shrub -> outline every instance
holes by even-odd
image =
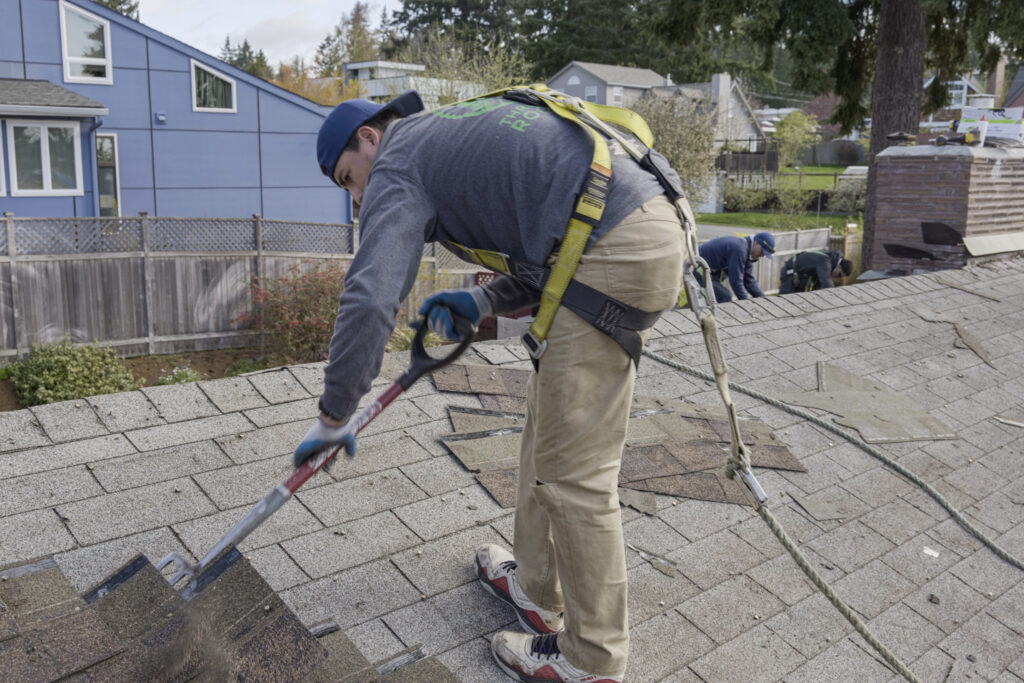
[[[156,383],[160,385],[183,384],[202,380],[204,377],[201,373],[187,366],[177,366],[169,373],[161,375]]]
[[[254,301],[254,312],[239,315],[238,322],[249,323],[268,335],[274,350],[290,362],[308,362],[326,359],[338,309],[338,297],[343,287],[345,268],[337,264],[314,263],[308,260],[290,267],[284,277],[265,280],[255,279],[250,288]]]
[[[102,394],[134,390],[142,386],[112,349],[95,345],[75,347],[68,338],[59,343],[33,345],[28,354],[10,366],[10,374],[20,406],[26,407]]]
[[[842,214],[853,216],[863,213],[864,209],[867,190],[867,179],[856,179],[854,180],[842,180],[836,189],[829,194],[827,208],[830,213]]]
[[[417,330],[408,325],[406,320],[407,316],[400,312],[398,316],[396,327],[391,336],[386,346],[386,351],[390,352],[397,351],[405,351],[411,349],[413,340],[416,334]],[[429,347],[436,346],[448,343],[444,338],[429,330],[424,337],[424,348]]]
[[[726,188],[724,199],[724,207],[726,211],[741,212],[764,209],[770,200],[770,191],[765,189],[739,187],[729,182]]]

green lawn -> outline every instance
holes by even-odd
[[[790,167],[779,170],[778,186],[782,188],[793,188],[807,190],[829,190],[835,188],[837,175],[846,170],[847,166],[818,165],[820,166],[800,166],[799,169]]]
[[[780,219],[779,215],[766,212],[729,212],[714,214],[697,214],[696,219],[698,223],[714,224],[763,229],[777,229]],[[785,219],[790,229],[801,230],[830,227],[834,235],[845,234],[845,223],[847,219],[843,216],[806,214],[802,216],[789,217]],[[858,218],[858,231],[863,227]]]

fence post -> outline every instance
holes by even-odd
[[[353,217],[352,222],[352,250],[353,256],[358,249],[359,245],[359,221],[357,217]]]
[[[258,280],[262,281],[263,267],[263,232],[262,219],[260,214],[253,213],[254,227],[254,237],[256,253],[255,275]]]
[[[16,358],[21,358],[25,334],[20,328],[20,323],[18,312],[19,293],[16,269],[16,248],[14,218],[13,212],[4,212],[5,226],[7,237],[7,244],[9,260],[11,307],[11,317],[15,344]]]
[[[154,317],[152,307],[152,286],[153,278],[149,234],[148,212],[142,211],[139,216],[141,236],[143,251],[144,273],[144,289],[145,311],[146,334],[148,342],[148,354],[152,356],[155,352]]]

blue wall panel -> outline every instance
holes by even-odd
[[[324,189],[301,188],[287,189],[264,189],[264,217],[271,219],[334,223],[347,223],[352,220],[348,210],[350,204],[348,194],[336,187],[332,186]]]
[[[3,19],[0,23],[0,62],[16,62],[20,64],[23,59],[22,47],[20,3],[15,0],[1,0],[3,4]],[[20,67],[18,77],[21,77]],[[1,64],[0,69],[4,69]]]
[[[325,117],[316,112],[303,109],[288,101],[265,92],[260,94],[260,125],[263,132],[280,132],[285,133],[308,132],[317,133]]]
[[[0,78],[25,78],[24,64],[20,61],[0,61]]]
[[[139,212],[144,211],[151,215],[155,215],[154,202],[154,194],[151,188],[145,189],[130,189],[122,186],[121,191],[121,215],[127,217],[138,215]]]
[[[149,68],[154,71],[176,71],[188,73],[190,65],[189,57],[180,51],[171,47],[152,40],[148,42],[149,62]]]
[[[61,65],[61,41],[58,5],[57,0],[26,0],[22,3],[23,13],[23,23],[26,62],[39,62]]]
[[[68,217],[75,216],[76,200],[82,201],[81,197],[10,197],[8,188],[8,195],[0,197],[0,214],[9,211],[17,216],[28,217]]]
[[[80,93],[104,105],[110,112],[104,119],[104,128],[146,128],[150,126],[148,81],[146,71],[134,69],[122,69],[114,67],[114,85],[105,87],[73,84],[66,84],[65,87]]]
[[[247,217],[261,212],[261,206],[259,192],[257,188],[215,189],[197,189],[175,190],[160,189],[157,193],[157,215],[168,217]]]
[[[285,187],[308,186],[318,188],[322,186],[337,187],[321,173],[316,161],[316,137],[314,133],[288,135],[284,134],[264,133],[261,137],[261,156],[263,160],[263,183],[265,187]]]
[[[158,188],[229,188],[250,187],[257,189],[259,185],[259,163],[257,149],[257,136],[253,133],[230,133],[187,131],[158,131],[155,135],[156,179]]]

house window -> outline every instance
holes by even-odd
[[[618,106],[622,106],[623,102],[623,88],[618,86],[614,86],[612,90],[612,98],[613,104]]]
[[[7,125],[7,138],[11,176],[11,192],[12,196],[27,195],[62,196],[83,194],[79,125],[75,123],[39,121],[8,120]]]
[[[120,216],[119,178],[117,164],[117,151],[116,134],[96,135],[97,185],[97,190],[99,201],[99,216]]]
[[[567,81],[568,86],[580,85],[582,80],[576,75],[571,75]]]
[[[585,86],[585,100],[589,102],[597,102],[597,86]]]
[[[949,82],[945,83],[949,91],[950,97],[950,107],[964,107],[966,104],[967,89],[965,85],[961,80],[957,82]]]
[[[110,27],[109,22],[63,1],[60,4],[60,18],[62,39],[64,76],[65,82],[84,83],[113,84],[113,74],[110,45]]]
[[[194,60],[191,60],[192,74],[193,111],[228,113],[236,113],[236,89],[234,80],[216,72]]]

